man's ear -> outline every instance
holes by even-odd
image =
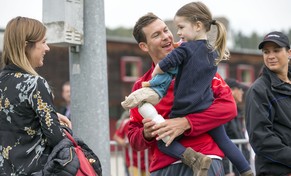
[[[141,42],[138,44],[141,50],[145,52],[148,52],[148,47],[146,43],[145,42]]]

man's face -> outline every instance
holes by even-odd
[[[232,93],[234,98],[237,103],[241,103],[243,99],[243,97],[244,91],[240,88],[234,87],[236,88],[232,88]]]
[[[70,104],[70,85],[64,85],[62,89],[62,96],[64,100],[65,100],[67,104]]]
[[[163,21],[159,19],[157,19],[157,20],[147,26],[143,28],[147,41],[147,43],[141,42],[139,45],[142,50],[148,52],[151,57],[152,57],[153,61],[155,64],[161,60],[171,51],[172,51],[173,47],[172,42],[173,44],[173,36],[171,32]]]

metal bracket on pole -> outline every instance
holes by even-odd
[[[70,51],[73,53],[79,53],[80,51],[80,45],[76,45],[74,46],[70,46]]]
[[[66,47],[79,45],[83,45],[84,41],[83,26],[84,21],[83,17],[84,5],[83,0],[43,0],[43,22],[47,28],[47,43],[57,46],[62,46]],[[55,9],[53,13],[51,9]]]

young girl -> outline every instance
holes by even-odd
[[[210,85],[217,71],[217,65],[221,60],[230,58],[226,46],[226,31],[222,23],[212,19],[212,16],[208,8],[202,2],[193,2],[185,5],[177,11],[174,21],[178,29],[177,33],[183,42],[180,46],[175,49],[155,66],[152,76],[155,81],[157,77],[167,77],[160,80],[168,80],[176,75],[175,88],[175,97],[172,109],[170,115],[171,118],[182,117],[194,112],[199,112],[208,108],[213,103],[213,94]],[[210,158],[194,151],[190,148],[186,148],[176,140],[171,143],[168,147],[161,141],[159,141],[159,149],[163,152],[173,157],[179,158],[186,164],[190,166],[195,174],[200,175],[207,175],[208,170],[211,162]],[[221,126],[208,132],[230,160],[236,167],[242,175],[253,175],[249,164],[236,146],[231,141],[226,134],[223,126]],[[161,98],[166,92],[167,88],[155,85],[153,88],[150,80],[149,84],[151,89],[142,88],[136,95],[134,92],[121,104],[124,106],[132,107],[138,105],[142,102],[153,100],[147,98],[147,92],[152,92],[151,95],[154,94],[152,90],[159,95],[154,97]],[[213,47],[207,40],[207,32],[210,31],[211,25],[216,25],[218,31],[216,40]],[[177,74],[173,74],[169,71],[175,70],[175,68],[179,68]],[[169,84],[163,82],[167,87]],[[154,104],[158,103],[155,100]]]

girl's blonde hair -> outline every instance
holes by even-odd
[[[216,25],[217,27],[217,34],[216,39],[214,43],[214,50],[218,51],[219,56],[216,60],[216,64],[218,64],[221,60],[225,60],[229,59],[230,55],[228,50],[226,46],[227,38],[227,34],[225,26],[221,22],[212,19],[212,15],[210,11],[206,5],[201,2],[192,2],[187,4],[182,7],[176,12],[176,16],[186,17],[186,19],[195,24],[198,20],[199,21],[204,25],[206,32],[209,32],[211,28],[211,25]]]
[[[46,28],[40,21],[25,17],[21,17],[19,16],[9,21],[6,27],[4,35],[4,41],[1,65],[3,67],[9,64],[13,64],[19,67],[25,71],[33,75],[38,75],[38,74],[31,65],[29,61],[30,57],[28,51],[35,47],[35,43],[41,40],[45,37],[46,32]]]

